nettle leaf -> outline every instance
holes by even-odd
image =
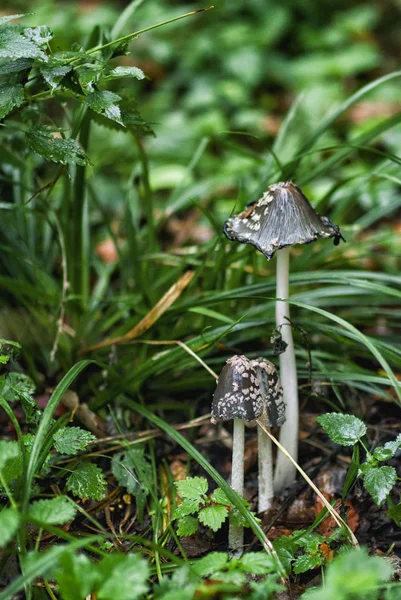
[[[15,108],[17,108],[23,104],[25,98],[24,93],[24,87],[20,84],[16,84],[11,86],[0,86],[0,119],[4,118],[5,116]]]
[[[395,455],[396,451],[400,448],[401,448],[401,434],[399,434],[395,440],[385,443],[384,448],[386,452],[390,451],[392,453],[391,457]],[[383,459],[378,459],[381,460]]]
[[[395,523],[398,527],[401,527],[401,503],[399,504],[392,505],[387,512],[387,514]]]
[[[59,560],[60,569],[56,571],[55,575],[61,596],[65,600],[75,600],[85,598],[90,595],[95,582],[97,578],[97,575],[95,567],[88,557],[83,554],[76,555],[67,550],[61,556]]]
[[[213,492],[211,496],[211,500],[214,502],[225,505],[229,506],[233,506],[233,505],[229,500],[224,492],[221,488],[216,488]]]
[[[41,65],[40,72],[43,77],[53,92],[61,82],[64,77],[72,70],[71,66],[63,64],[62,62],[53,62],[42,66]]]
[[[208,488],[208,484],[207,480],[203,477],[187,477],[186,479],[175,482],[179,495],[183,498],[199,499],[199,501],[204,500],[207,493]]]
[[[25,415],[27,421],[30,422],[33,414],[35,414],[39,412],[36,402],[32,395],[35,390],[35,385],[31,378],[22,373],[12,372],[0,377],[0,392],[6,401],[9,402],[20,401],[22,405]]]
[[[28,519],[41,522],[46,525],[61,525],[74,519],[77,511],[76,507],[70,502],[66,496],[58,496],[51,499],[42,499],[32,503],[29,508]]]
[[[21,33],[18,27],[6,25],[0,28],[0,57],[7,58],[38,58],[45,62],[49,59],[47,56],[38,45]]]
[[[21,476],[23,465],[22,458],[18,442],[14,441],[10,441],[0,440],[0,471],[3,478],[7,484]]]
[[[180,536],[190,536],[196,533],[198,529],[198,522],[196,518],[189,516],[183,516],[178,520],[177,535]]]
[[[106,481],[102,470],[92,463],[79,463],[78,465],[68,478],[67,481],[66,489],[82,499],[90,499],[99,501],[103,499],[105,495],[106,485]]]
[[[148,590],[147,580],[150,574],[150,570],[147,562],[138,555],[132,552],[126,555],[122,553],[114,553],[105,557],[97,566],[99,580],[94,589],[97,600],[135,600],[143,596]]]
[[[215,532],[219,530],[226,519],[228,515],[228,510],[225,506],[219,505],[207,507],[199,511],[198,520],[203,524],[211,529]]]
[[[239,561],[238,567],[244,572],[251,573],[257,575],[262,575],[271,572],[276,572],[277,566],[272,556],[268,555],[264,552],[250,552],[243,555]]]
[[[96,91],[86,96],[85,103],[94,111],[110,119],[115,121],[124,126],[121,116],[121,111],[117,103],[123,99],[120,96],[108,90],[103,91]]]
[[[246,575],[239,571],[216,571],[213,575],[213,579],[223,582],[227,584],[232,584],[238,586],[243,586],[246,582]]]
[[[393,467],[383,466],[384,467],[372,468],[364,475],[364,486],[365,488],[373,498],[378,507],[383,502],[397,481],[397,472]]]
[[[341,445],[348,446],[354,445],[359,439],[365,435],[367,430],[365,425],[362,420],[352,415],[336,413],[329,413],[318,417],[315,420],[319,423],[329,436],[333,442]]]
[[[31,68],[33,64],[33,60],[31,59],[20,58],[15,60],[5,62],[2,64],[0,64],[0,77],[4,77],[3,76],[21,72],[27,70]]]
[[[0,513],[0,547],[4,547],[8,542],[12,540],[16,533],[18,529],[20,521],[20,516],[17,510],[11,508],[3,509]]]
[[[322,554],[319,553],[314,555],[305,554],[298,557],[295,561],[293,565],[293,569],[295,574],[299,574],[315,568],[323,563],[324,559]]]
[[[228,565],[229,559],[228,554],[224,552],[212,552],[207,555],[199,560],[194,564],[192,566],[193,570],[197,575],[202,576],[212,575],[214,573],[224,568]]]
[[[146,460],[143,447],[132,448],[125,452],[115,455],[112,460],[112,471],[119,485],[126,488],[129,493],[135,496],[138,512],[138,517],[141,522],[143,521],[143,513],[149,491],[152,474],[152,469],[150,463]]]
[[[110,71],[103,79],[111,79],[133,77],[139,80],[145,79],[145,74],[140,68],[133,66],[118,66]]]
[[[55,163],[86,165],[90,164],[89,159],[74,139],[62,139],[55,136],[60,134],[55,134],[48,128],[41,126],[37,126],[26,132],[26,137],[28,144],[32,150],[44,158]]]
[[[313,554],[317,552],[319,548],[320,544],[322,544],[326,539],[325,537],[319,534],[313,533],[306,533],[297,539],[298,545],[303,547],[309,553]],[[295,532],[294,537],[297,537]]]
[[[25,28],[24,33],[25,37],[29,39],[39,46],[45,45],[53,38],[53,34],[51,30],[46,26],[38,26],[31,28]]]
[[[61,454],[75,455],[80,451],[85,450],[88,444],[96,440],[96,436],[95,436],[89,432],[78,427],[63,427],[56,432],[53,437],[55,448]]]
[[[6,15],[0,18],[0,25],[4,24],[10,21],[19,19],[29,15],[33,13],[21,13],[23,14]]]
[[[197,512],[201,503],[200,498],[188,498],[184,499],[182,503],[176,507],[173,517],[174,519],[193,514]]]

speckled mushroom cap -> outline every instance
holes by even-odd
[[[222,370],[218,379],[217,386],[214,394],[212,406],[212,422],[215,423],[220,420],[241,419],[247,421],[251,421],[258,418],[262,414],[263,408],[263,402],[257,374],[251,363],[245,356],[240,355],[236,355],[227,360],[226,364]]]
[[[227,220],[224,225],[224,232],[228,239],[242,243],[252,244],[270,260],[276,251],[287,246],[310,243],[320,238],[333,238],[336,246],[342,238],[339,227],[335,225],[326,217],[321,217],[313,208],[300,189],[291,182],[281,182],[270,186],[259,200],[249,204],[243,212]]]
[[[261,391],[267,423],[271,427],[281,426],[286,421],[285,410],[285,404],[283,398],[283,392],[275,365],[266,359],[260,357],[250,362],[256,372],[259,382],[259,386]]]

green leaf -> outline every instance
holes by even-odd
[[[26,59],[22,58],[14,60],[5,62],[2,64],[0,64],[0,77],[14,73],[18,73],[31,68],[33,64],[33,59]]]
[[[53,38],[53,34],[51,30],[46,26],[39,26],[31,28],[24,28],[24,36],[36,44],[36,45],[41,46],[46,44]]]
[[[10,26],[4,26],[0,28],[0,58],[38,58],[46,62],[48,59],[46,55],[35,43],[20,32],[18,27]]]
[[[311,570],[319,566],[324,562],[324,556],[320,553],[313,555],[305,554],[300,556],[294,561],[293,568],[294,573],[297,574],[303,573],[309,570]]]
[[[50,161],[63,164],[71,164],[86,165],[90,163],[89,159],[79,146],[75,140],[71,139],[62,139],[54,136],[51,130],[42,126],[37,126],[26,132],[26,137],[28,144],[32,150],[44,158]]]
[[[145,457],[143,447],[136,447],[115,455],[112,460],[112,470],[113,474],[116,478],[119,485],[126,488],[129,493],[135,496],[138,512],[138,517],[141,522],[143,521],[143,513],[150,487],[151,487],[152,467]]]
[[[147,579],[150,574],[148,563],[137,554],[133,552],[127,555],[115,553],[105,557],[98,565],[98,571],[101,581],[96,586],[96,598],[99,600],[135,600],[143,596],[148,590]]]
[[[80,451],[85,450],[88,444],[96,440],[96,436],[95,436],[89,432],[78,427],[63,427],[56,432],[53,437],[55,448],[61,454],[75,455]]]
[[[199,560],[194,564],[192,566],[193,570],[197,575],[202,576],[206,576],[211,575],[227,566],[229,559],[228,554],[224,552],[212,552],[207,555]]]
[[[0,119],[4,118],[5,116],[15,108],[17,108],[23,104],[24,100],[24,90],[22,84],[17,84],[10,86],[0,86]]]
[[[58,496],[51,499],[42,499],[32,503],[29,508],[28,518],[42,523],[46,525],[61,525],[74,519],[77,511],[73,503],[69,501],[67,497],[63,496]]]
[[[354,445],[362,437],[366,434],[366,426],[360,419],[352,415],[336,413],[327,413],[316,418],[316,421],[322,426],[333,442],[341,445],[348,446]]]
[[[364,475],[364,487],[371,495],[378,506],[383,502],[397,481],[397,472],[393,467],[383,466],[384,467],[372,468]]]
[[[12,508],[3,509],[0,513],[0,547],[4,547],[8,542],[12,540],[18,529],[20,521],[20,516],[18,511]]]
[[[313,554],[317,552],[319,548],[320,544],[322,544],[326,539],[325,537],[319,534],[313,533],[306,533],[299,537],[295,531],[294,536],[297,540],[299,546],[304,548],[307,553]]]
[[[395,440],[385,443],[384,448],[386,452],[390,451],[392,453],[391,458],[401,446],[401,434],[399,434]],[[377,459],[380,460],[382,459]]]
[[[103,91],[96,91],[86,96],[85,103],[94,111],[110,119],[115,121],[124,126],[121,116],[121,112],[120,107],[116,104],[122,100],[122,98],[113,92],[107,90]]]
[[[140,68],[133,66],[118,66],[110,71],[103,79],[113,79],[120,78],[133,77],[139,80],[145,79],[145,74]]]
[[[249,600],[269,600],[278,596],[274,595],[276,592],[285,591],[285,588],[281,585],[277,583],[277,575],[267,575],[265,579],[261,581],[256,582],[250,580],[249,585],[252,591],[251,595],[249,596]]]
[[[227,584],[232,584],[239,587],[243,586],[246,582],[246,574],[239,571],[217,571],[213,573],[213,579],[223,582]]]
[[[67,481],[66,489],[82,499],[86,498],[100,501],[105,497],[106,481],[102,470],[92,463],[79,463],[79,464],[68,478]]]
[[[7,484],[16,479],[22,474],[22,469],[23,465],[22,458],[19,446],[17,442],[11,441],[0,440],[0,471],[3,478]]]
[[[178,519],[177,535],[182,536],[190,536],[196,533],[198,529],[198,522],[196,518],[189,516],[184,516]]]
[[[62,80],[72,69],[72,67],[68,65],[54,61],[54,62],[41,66],[40,71],[43,77],[50,87],[53,92],[56,89]]]
[[[176,507],[173,517],[174,519],[179,518],[196,513],[198,511],[201,501],[197,498],[188,498],[183,500],[181,504]]]
[[[35,391],[36,386],[35,385],[31,378],[24,374],[15,372],[11,372],[0,378],[0,391],[7,402],[13,402],[21,399],[22,396],[28,396],[30,401],[35,405],[36,404],[33,398],[30,398]]]
[[[59,588],[60,593],[63,600],[79,600],[85,598],[90,595],[97,577],[96,569],[91,561],[83,554],[76,555],[69,551],[65,551],[61,556],[59,562],[60,569],[56,571],[55,575]]]
[[[263,552],[250,552],[243,555],[239,561],[238,567],[243,571],[257,575],[262,575],[271,572],[271,573],[276,572],[276,565],[272,557]]]
[[[215,532],[219,530],[226,519],[228,515],[228,509],[224,506],[218,505],[220,506],[215,506],[207,507],[203,509],[199,512],[198,518],[200,522],[211,529]]]
[[[395,522],[398,527],[401,527],[401,503],[393,505],[387,512],[387,515]]]
[[[175,482],[179,494],[182,498],[199,499],[199,501],[204,499],[207,493],[208,488],[208,484],[207,480],[203,477],[187,477],[186,479]]]
[[[33,13],[20,13],[22,14],[6,15],[0,18],[0,25],[2,25],[10,21],[19,19],[29,15]]]
[[[214,502],[225,505],[229,506],[233,506],[222,489],[220,488],[216,488],[213,492],[211,496],[211,500]]]

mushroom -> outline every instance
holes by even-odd
[[[251,363],[245,356],[236,355],[228,359],[218,378],[217,385],[213,398],[211,419],[213,423],[223,420],[233,420],[233,440],[231,486],[237,493],[243,496],[244,486],[244,423],[253,421],[262,415],[263,409],[262,395],[259,386],[259,378]],[[229,524],[229,549],[234,550],[241,550],[243,546],[243,527]]]
[[[273,427],[280,427],[285,421],[285,406],[283,398],[283,392],[275,365],[266,359],[260,357],[250,362],[255,370],[258,377],[260,390],[262,395],[264,411],[257,421],[262,423],[266,428]],[[273,471],[272,446],[270,437],[265,433],[261,427],[258,427],[258,475],[259,479],[258,494],[258,513],[268,510],[271,506],[271,503],[274,496],[273,483]]]
[[[335,225],[326,217],[321,217],[313,208],[300,189],[291,182],[281,182],[270,186],[260,199],[247,205],[245,211],[227,220],[224,225],[224,233],[230,240],[254,245],[269,261],[278,249],[279,251],[277,258],[277,280],[276,297],[284,300],[288,299],[289,275],[289,246],[296,244],[304,244],[312,242],[320,238],[334,238],[334,244],[338,245],[342,237],[339,227]],[[298,429],[299,425],[298,394],[295,354],[289,317],[289,304],[284,301],[276,301],[276,326],[282,329],[282,337],[287,346],[285,351],[280,356],[280,369],[284,398],[287,409],[287,419],[280,431],[280,442],[296,461],[298,454]],[[295,479],[295,469],[284,455],[279,451],[275,473],[274,484],[276,491],[290,485]]]

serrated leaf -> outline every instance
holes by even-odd
[[[0,547],[4,547],[8,542],[12,540],[18,529],[20,521],[20,516],[17,510],[11,508],[3,509],[0,514]]]
[[[377,465],[377,461],[386,461],[393,457],[394,453],[392,449],[390,448],[386,448],[382,446],[375,448],[374,452],[373,453],[373,458],[376,460],[374,461]]]
[[[271,572],[276,572],[277,566],[273,558],[269,555],[264,552],[250,552],[245,554],[239,559],[238,568],[244,572],[251,573],[257,575],[262,575]]]
[[[213,573],[213,580],[221,581],[227,584],[232,584],[238,586],[243,586],[246,582],[246,575],[239,571],[217,571]]]
[[[4,118],[5,116],[15,108],[17,108],[23,104],[25,98],[24,93],[24,87],[20,84],[16,84],[11,86],[0,86],[0,119]]]
[[[194,564],[192,566],[193,570],[197,575],[202,576],[212,575],[214,573],[226,567],[229,561],[228,554],[224,552],[212,552],[207,555],[199,560]]]
[[[152,469],[150,464],[146,459],[144,455],[144,448],[132,448],[127,451],[116,455],[112,458],[112,470],[113,474],[116,478],[119,485],[126,488],[129,493],[135,496],[138,512],[138,517],[141,522],[143,521],[143,513],[149,491],[152,474]]]
[[[225,494],[221,488],[216,488],[213,492],[211,496],[211,500],[214,502],[225,505],[229,506],[233,506],[231,502],[230,502]]]
[[[82,499],[91,499],[99,501],[103,499],[105,495],[106,485],[106,481],[102,470],[92,463],[80,463],[67,479],[66,489]]]
[[[387,511],[387,515],[395,522],[398,527],[401,527],[401,503],[393,506]]]
[[[33,64],[33,60],[31,59],[20,58],[15,60],[5,62],[2,64],[0,64],[0,77],[14,73],[18,73],[31,68]]]
[[[145,74],[140,68],[133,66],[118,66],[110,71],[104,79],[110,79],[131,77],[141,80],[145,78]]]
[[[322,554],[319,553],[314,555],[305,554],[300,556],[294,561],[293,568],[295,574],[299,574],[315,568],[323,563],[324,559]]]
[[[196,533],[198,529],[198,522],[196,518],[189,516],[184,516],[179,519],[177,525],[178,525],[177,530],[177,535],[181,537],[182,536],[190,536]]]
[[[53,135],[52,131],[44,127],[34,127],[26,133],[26,137],[28,144],[32,150],[44,158],[50,161],[63,164],[71,164],[86,165],[90,163],[89,159],[79,146],[75,140],[71,139],[61,139]]]
[[[124,126],[124,124],[121,118],[121,111],[117,103],[123,99],[113,92],[106,90],[104,91],[96,91],[86,96],[85,103],[94,111],[110,119],[115,121]]]
[[[203,477],[187,477],[186,479],[175,482],[179,495],[183,498],[199,499],[200,500],[204,499],[208,489],[208,484],[207,480]]]
[[[44,52],[31,40],[24,36],[17,27],[7,25],[0,28],[0,58],[39,58],[45,62],[49,59]]]
[[[22,474],[22,470],[23,464],[20,449],[17,442],[11,441],[0,440],[0,471],[3,478],[7,484],[16,479]]]
[[[75,517],[77,509],[74,506],[65,496],[58,496],[51,499],[42,499],[34,502],[29,506],[28,518],[42,523],[46,525],[61,525],[73,520]]]
[[[372,468],[364,475],[364,486],[365,488],[373,498],[378,507],[383,502],[397,481],[397,472],[393,467],[383,466],[384,467]]]
[[[80,451],[85,450],[88,444],[96,440],[95,436],[89,432],[78,427],[63,427],[56,432],[53,437],[55,448],[61,454],[75,455]]]
[[[198,511],[201,502],[198,498],[194,499],[195,498],[188,498],[184,499],[182,503],[176,507],[173,517],[174,519],[183,517],[189,515],[193,514]]]
[[[200,522],[211,529],[215,532],[218,531],[228,515],[228,510],[225,506],[219,505],[203,508],[199,513],[198,518]]]
[[[46,44],[53,38],[53,34],[51,30],[46,26],[38,26],[36,27],[24,28],[24,33],[25,37],[34,42],[36,45],[41,46]]]
[[[386,450],[388,450],[392,452],[392,456],[394,456],[394,455],[399,448],[401,448],[401,434],[399,434],[395,440],[385,443],[384,448]]]
[[[144,596],[148,590],[147,580],[150,574],[148,563],[137,554],[132,552],[129,554],[116,553],[106,556],[98,565],[98,571],[101,581],[97,583],[95,591],[97,600],[134,600]]]
[[[302,536],[298,538],[296,532],[293,537],[296,537],[298,542],[298,546],[302,546],[308,554],[313,554],[318,551],[319,546],[324,542],[326,538],[320,534],[312,533],[306,533],[302,535]]]
[[[59,560],[60,569],[56,571],[55,575],[59,588],[60,593],[63,600],[77,600],[89,596],[94,586],[97,576],[96,570],[92,562],[83,554],[76,555],[66,550],[61,556]]]
[[[365,435],[367,430],[365,425],[362,420],[352,415],[336,413],[329,413],[317,417],[316,420],[319,423],[329,436],[333,442],[341,445],[348,446],[354,445],[359,439]]]
[[[43,65],[40,69],[41,74],[50,87],[53,92],[56,89],[64,77],[72,70],[71,66],[60,63],[48,63],[50,64]]]
[[[25,16],[32,14],[33,13],[22,13],[20,14],[6,15],[0,18],[0,25],[2,25],[10,21],[19,19]]]
[[[281,585],[277,583],[277,575],[267,575],[265,579],[257,582],[253,581],[249,581],[249,585],[252,591],[251,595],[249,596],[249,600],[264,600],[279,597],[275,595],[274,596],[275,592],[285,591],[285,588]]]

